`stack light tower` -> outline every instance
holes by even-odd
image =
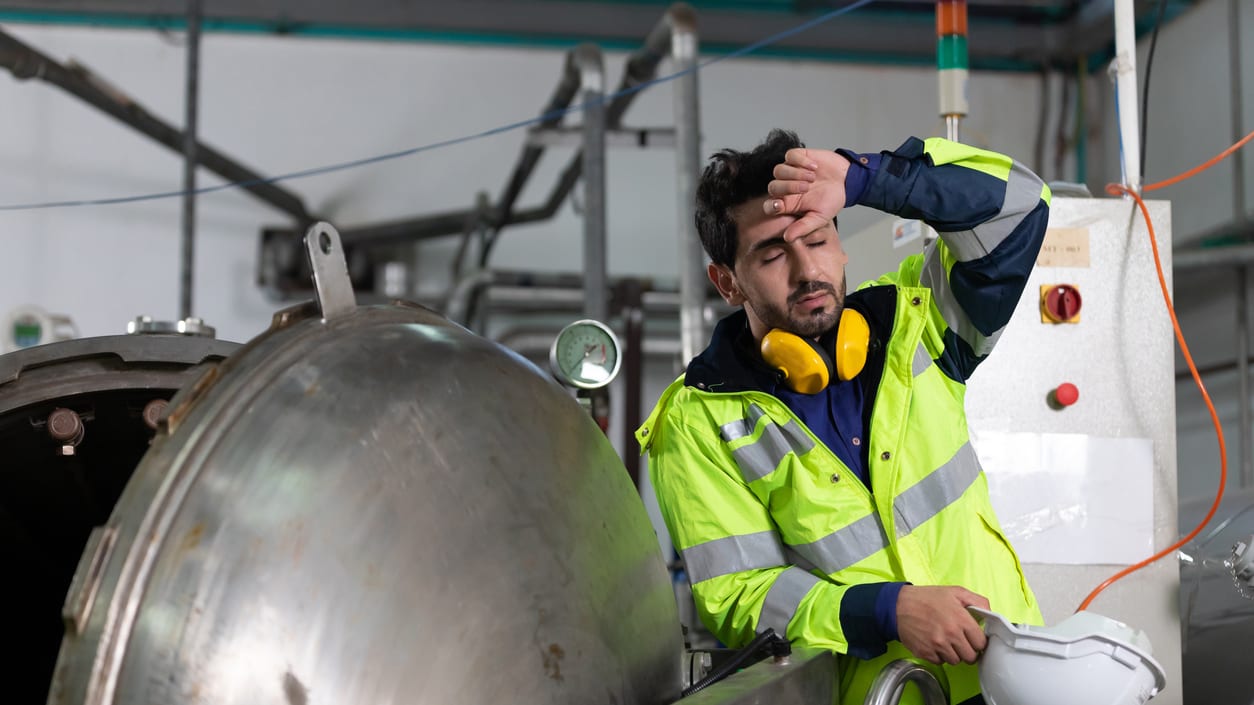
[[[940,116],[945,120],[947,140],[959,141],[960,120],[968,114],[967,87],[969,75],[967,36],[967,0],[937,0],[936,11],[938,43],[937,50],[937,63],[939,78],[939,98]]]

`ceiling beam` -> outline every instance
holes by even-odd
[[[235,29],[306,35],[569,46],[587,40],[609,48],[634,48],[666,9],[661,3],[560,0],[441,0],[205,0],[205,28],[210,31]],[[1074,66],[1076,59],[1113,52],[1113,23],[1108,0],[969,0],[971,68],[998,70],[1034,70],[1045,64]],[[854,12],[785,39],[756,53],[830,60],[931,65],[935,63],[936,38],[932,4],[915,0],[881,0]],[[825,0],[758,1],[698,8],[698,27],[703,53],[727,53],[794,27],[842,4]],[[185,13],[183,0],[0,0],[0,19],[181,27]],[[1156,0],[1137,0],[1138,16],[1151,16]],[[1193,0],[1168,0],[1176,15]]]

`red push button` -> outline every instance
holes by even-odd
[[[1060,406],[1069,406],[1075,404],[1078,400],[1079,394],[1078,389],[1074,384],[1068,383],[1063,383],[1054,390],[1054,398]]]

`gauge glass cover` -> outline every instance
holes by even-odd
[[[559,380],[566,384],[583,389],[596,389],[608,385],[618,373],[621,360],[619,344],[616,336],[606,325],[594,320],[581,320],[568,325],[558,335],[551,348],[550,363]]]

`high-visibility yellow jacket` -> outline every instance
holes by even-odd
[[[852,657],[840,617],[842,601],[852,585],[900,581],[921,585],[959,585],[989,598],[991,608],[1017,623],[1042,623],[1038,605],[990,504],[987,483],[971,446],[964,411],[965,381],[992,347],[1015,306],[1044,237],[1050,193],[1040,179],[1010,158],[940,139],[911,140],[884,159],[859,202],[930,223],[942,237],[922,255],[909,256],[897,271],[865,284],[845,302],[868,318],[873,341],[867,366],[857,379],[864,389],[864,422],[870,489],[778,399],[761,390],[775,388],[747,337],[743,311],[720,322],[712,343],[665,392],[636,437],[650,456],[650,473],[668,529],[685,562],[698,611],[710,631],[727,645],[743,645],[768,626],[799,644],[827,648],[840,654],[840,703],[860,705],[876,673],[891,660],[912,656],[899,642],[890,642],[884,654],[866,660]],[[957,704],[979,694],[975,666],[930,666]]]

